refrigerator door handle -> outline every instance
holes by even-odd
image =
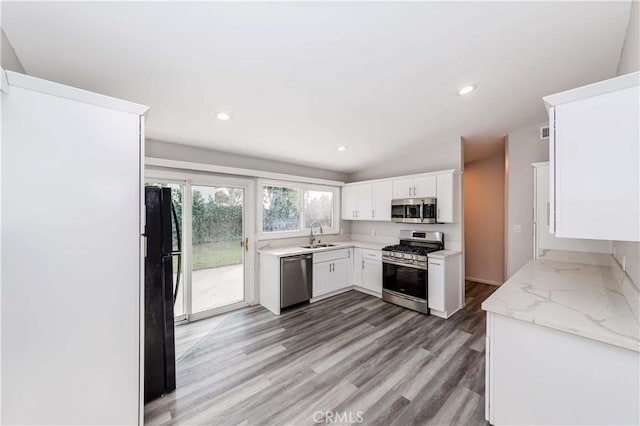
[[[173,219],[176,230],[176,234],[177,244],[178,251],[170,253],[173,255],[177,255],[178,257],[176,275],[176,282],[173,297],[174,306],[176,301],[180,283],[181,267],[181,236],[180,227],[178,222],[177,215],[174,203],[171,201],[171,206]]]

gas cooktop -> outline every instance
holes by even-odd
[[[393,245],[385,247],[381,250],[388,251],[406,253],[417,254],[425,257],[428,253],[441,250],[441,248],[416,246],[405,244],[399,244],[397,245]]]

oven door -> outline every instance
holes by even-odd
[[[383,289],[388,290],[416,298],[427,300],[428,271],[413,265],[405,265],[388,261],[383,261]]]

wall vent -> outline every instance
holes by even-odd
[[[540,140],[548,140],[549,138],[549,126],[544,126],[540,128],[540,132],[539,136]]]

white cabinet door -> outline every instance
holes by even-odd
[[[332,265],[329,280],[330,280],[329,285],[330,291],[334,291],[342,289],[348,286],[348,259],[343,258],[331,262]]]
[[[355,186],[357,190],[356,220],[371,220],[373,207],[372,200],[373,195],[372,192],[372,184],[363,184]]]
[[[413,179],[397,179],[393,181],[393,199],[405,198],[409,198],[414,196],[414,183]]]
[[[455,187],[455,173],[452,172],[436,176],[437,188],[437,192],[436,196],[437,200],[437,216],[436,221],[440,223],[452,223],[456,220],[454,219]]]
[[[351,220],[355,218],[356,206],[357,190],[356,192],[357,187],[353,186],[343,186],[342,189],[342,220]]]
[[[364,262],[363,264],[362,248],[354,248],[354,268],[353,281],[353,285],[362,287],[363,274]]]
[[[373,215],[372,219],[378,221],[391,221],[391,201],[393,197],[393,186],[391,181],[385,181],[381,182],[373,183]]]
[[[550,233],[550,222],[549,173],[549,164],[536,163],[534,167],[534,226],[535,230],[534,239],[534,257],[538,258],[545,255],[545,252],[550,249],[584,252],[603,253],[610,253],[610,242],[607,240],[559,238]]]
[[[434,309],[440,311],[445,311],[445,284],[444,265],[444,261],[440,259],[428,259],[428,304],[430,309]]]
[[[437,197],[437,176],[424,176],[426,177],[415,178],[413,184],[413,196],[418,197]]]
[[[636,86],[555,106],[555,152],[549,153],[554,157],[555,193],[555,236],[565,238],[584,238],[591,239],[640,241],[640,142],[637,130],[640,126],[640,88]]]
[[[347,285],[353,285],[354,279],[354,250],[356,249],[349,249],[348,251],[347,262]]]
[[[325,294],[331,291],[329,284],[329,281],[331,273],[331,262],[313,263],[313,281],[312,288],[313,286],[312,296],[315,297]]]
[[[377,260],[363,259],[363,274],[362,272],[363,280],[363,287],[370,290],[380,293],[382,292],[382,262]]]

